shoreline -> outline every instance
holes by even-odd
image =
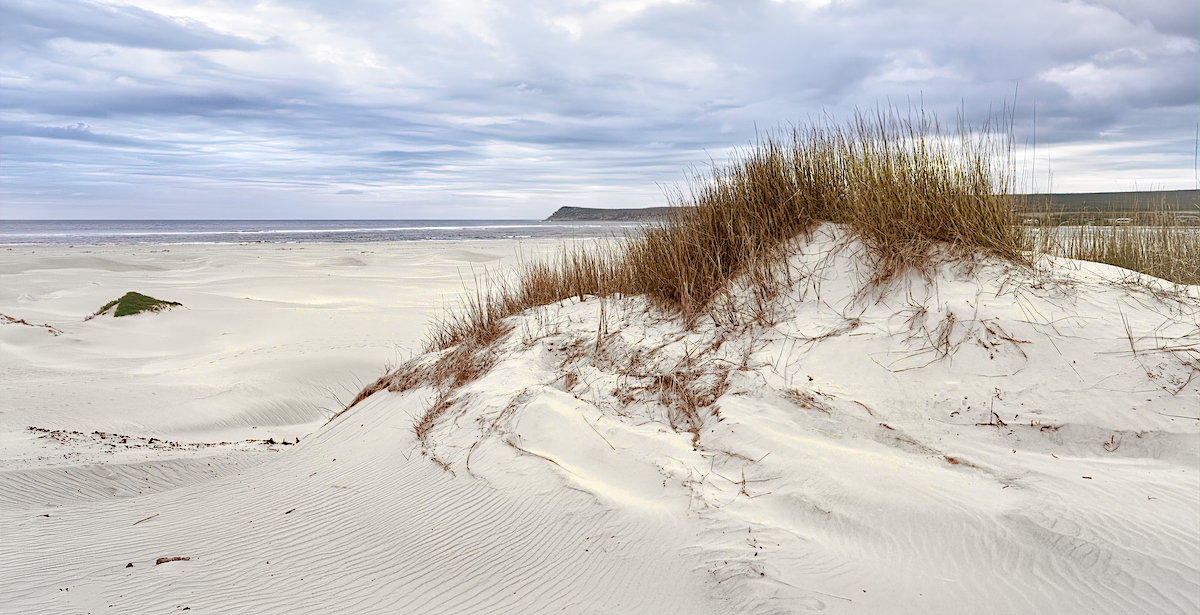
[[[36,245],[81,246],[116,245],[219,245],[335,243],[369,243],[447,241],[489,241],[604,238],[617,232],[638,227],[638,223],[593,221],[550,222],[541,220],[379,221],[339,220],[319,221],[297,220],[260,221],[217,220],[163,221],[121,220],[19,220],[4,222],[0,229],[0,247]]]

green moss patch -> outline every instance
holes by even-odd
[[[96,312],[92,317],[106,314],[115,309],[114,318],[144,312],[159,312],[182,304],[177,302],[162,300],[131,291],[119,298],[109,302]]]

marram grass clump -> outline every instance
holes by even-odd
[[[145,312],[157,312],[169,309],[176,306],[182,306],[181,303],[153,298],[136,292],[131,291],[117,299],[110,301],[87,319],[106,314],[115,308],[114,317],[120,317]]]
[[[727,309],[727,282],[744,275],[754,300],[768,307],[756,311],[752,304],[750,322],[767,323],[778,280],[774,270],[785,260],[787,243],[826,222],[839,224],[865,247],[873,267],[873,284],[883,285],[906,271],[928,274],[936,258],[987,256],[1030,267],[1045,253],[1117,264],[1187,284],[1196,284],[1197,236],[1148,230],[1106,235],[1081,234],[1069,241],[1023,227],[1014,207],[1012,137],[987,125],[977,134],[960,124],[955,134],[944,134],[934,117],[882,111],[857,115],[848,123],[821,122],[767,134],[753,146],[734,155],[726,165],[695,174],[669,194],[670,214],[658,223],[602,247],[565,250],[556,260],[525,263],[509,277],[477,280],[475,292],[433,326],[423,356],[398,367],[364,388],[342,412],[379,390],[403,391],[418,386],[435,386],[439,396],[415,428],[422,442],[439,417],[458,400],[457,390],[497,361],[490,346],[510,329],[504,320],[529,309],[576,297],[642,296],[691,325],[707,313],[717,320]],[[730,324],[746,321],[737,314]]]
[[[564,253],[558,262],[526,265],[511,284],[497,284],[477,293],[435,326],[426,350],[441,350],[460,344],[485,345],[503,333],[502,320],[530,308],[578,296],[642,295],[691,322],[706,312],[727,280],[778,259],[785,243],[823,222],[843,223],[861,240],[873,256],[876,280],[882,283],[903,270],[925,266],[935,245],[948,245],[955,249],[1019,261],[1025,260],[1027,238],[1017,225],[1008,195],[1011,182],[1003,164],[1008,151],[1008,140],[993,138],[987,127],[978,135],[960,125],[956,135],[944,135],[935,118],[921,114],[914,118],[882,111],[857,115],[848,124],[819,123],[768,134],[752,147],[734,156],[727,165],[696,176],[669,195],[673,211],[664,221],[626,238],[613,250],[601,253],[580,250]]]

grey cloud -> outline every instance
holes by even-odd
[[[188,51],[222,49],[251,50],[260,49],[262,45],[249,39],[218,32],[204,24],[189,20],[173,19],[160,14],[133,6],[116,6],[78,0],[0,0],[0,32],[9,42],[22,41],[28,44],[58,38],[66,38],[82,42],[111,44],[120,46],[175,51]]]
[[[279,100],[257,99],[241,94],[218,91],[202,91],[198,92],[172,91],[170,87],[159,89],[134,88],[120,90],[103,89],[90,92],[88,96],[69,96],[67,92],[51,90],[14,89],[6,93],[2,107],[70,117],[108,118],[126,116],[155,116],[168,115],[221,116],[233,113],[254,114],[270,113],[286,106]]]
[[[409,166],[419,165],[428,166],[448,163],[452,161],[465,162],[470,158],[479,158],[461,149],[447,151],[380,151],[367,154],[370,158],[383,162],[392,163],[402,163]]]
[[[78,123],[72,126],[58,127],[37,126],[22,122],[0,121],[0,135],[9,137],[14,136],[20,136],[88,142],[106,145],[147,149],[171,149],[172,145],[148,141],[143,139],[119,135],[94,133],[88,125],[82,123]]]
[[[1156,31],[1194,38],[1200,37],[1200,4],[1193,2],[1172,2],[1137,0],[1091,0],[1087,3],[1112,10],[1134,24],[1149,23]]]

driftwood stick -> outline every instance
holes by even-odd
[[[156,517],[162,513],[159,513],[138,521],[131,525],[136,525],[142,522],[152,519]]]

